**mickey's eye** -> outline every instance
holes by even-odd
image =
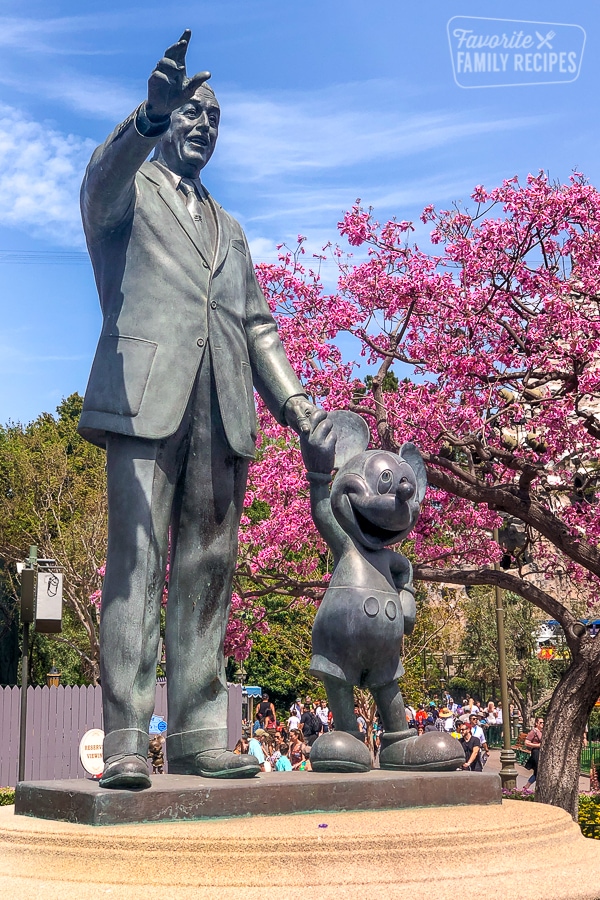
[[[393,482],[393,474],[391,470],[387,469],[382,472],[379,478],[377,488],[379,494],[382,495],[389,493],[391,489]]]

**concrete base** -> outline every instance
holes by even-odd
[[[113,790],[100,787],[89,779],[21,783],[17,785],[15,807],[16,814],[89,825],[115,825],[226,817],[285,814],[316,811],[335,812],[351,810],[377,810],[465,804],[498,804],[502,801],[499,775],[492,773],[449,772],[427,773],[374,770],[363,774],[303,773],[268,773],[251,779],[223,780],[174,775],[154,776],[151,789],[136,791]]]
[[[15,816],[12,807],[0,808],[0,891],[23,900],[95,900],[106,895],[125,900],[146,900],[153,892],[173,900],[240,900],[269,891],[286,900],[300,892],[326,900],[348,900],[363,896],[400,900],[412,895],[454,900],[458,896],[485,896],[486,900],[520,900],[530,894],[555,900],[597,900],[600,896],[600,841],[586,840],[575,823],[562,810],[527,802],[505,801],[501,804],[372,812],[327,813],[98,828]]]

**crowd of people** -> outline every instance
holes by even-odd
[[[238,743],[234,752],[252,754],[258,759],[263,771],[310,771],[310,749],[320,735],[335,728],[335,722],[325,700],[306,697],[303,703],[298,697],[292,705],[287,716],[278,718],[275,708],[267,693],[263,693],[252,727],[247,726],[247,733]],[[502,704],[490,701],[485,705],[469,696],[459,704],[447,693],[442,703],[434,700],[406,707],[407,725],[419,735],[433,730],[449,732],[461,742],[465,755],[464,769],[482,771],[488,758],[490,746],[500,743],[503,724]],[[372,749],[375,761],[379,751],[383,730],[378,715],[369,723],[358,707],[355,708],[357,731],[364,734]],[[527,734],[526,744],[530,737],[535,746],[537,734]],[[534,770],[530,781],[536,780]]]

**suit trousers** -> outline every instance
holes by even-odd
[[[236,562],[239,526],[247,482],[248,460],[233,454],[225,435],[218,402],[209,350],[204,355],[183,420],[174,435],[158,442],[111,433],[107,437],[109,539],[100,621],[101,667],[105,737],[104,758],[133,753],[147,755],[149,722],[154,709],[161,604],[170,543],[169,586],[166,621],[168,716],[167,754],[173,759],[227,746],[227,690],[223,647],[231,600],[231,585]]]

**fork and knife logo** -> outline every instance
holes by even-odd
[[[537,38],[539,42],[536,49],[540,49],[545,46],[549,49],[553,49],[552,48],[551,40],[556,36],[556,32],[551,30],[547,33],[545,37],[536,30],[535,33]]]

